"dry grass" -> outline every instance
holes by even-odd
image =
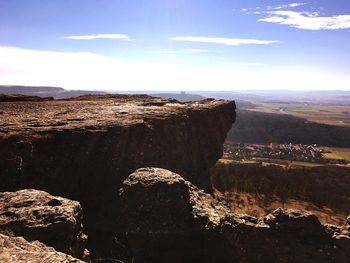
[[[238,213],[251,215],[257,217],[262,217],[276,209],[280,207],[289,208],[289,209],[306,210],[316,215],[323,224],[326,223],[334,224],[338,225],[342,225],[346,219],[347,215],[343,214],[337,213],[331,209],[326,207],[318,207],[308,202],[298,200],[290,199],[284,203],[277,197],[269,198],[267,201],[262,194],[260,196],[247,193],[240,193],[228,192],[222,193],[216,190],[215,195],[218,199],[225,201],[228,204],[233,212]]]

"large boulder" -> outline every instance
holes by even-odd
[[[292,210],[279,209],[259,220],[250,216],[234,214],[222,204],[175,173],[159,168],[143,168],[137,170],[124,181],[123,186],[119,191],[127,240],[132,251],[135,262],[280,262],[323,262],[337,262],[341,263],[349,262],[350,258],[343,250],[336,246],[333,240],[327,233],[326,227],[322,226],[316,217],[305,212]]]
[[[78,202],[59,197],[53,196],[45,192],[36,190],[28,189],[30,190],[22,190],[15,192],[6,192],[0,193],[0,232],[9,236],[21,236],[30,241],[38,240],[49,246],[53,247],[58,251],[73,255],[74,257],[83,258],[87,237],[82,231],[82,209]]]
[[[71,256],[57,251],[51,247],[48,247],[42,243],[38,241],[29,242],[21,237],[11,237],[1,234],[0,235],[0,262],[7,263],[55,263],[59,262],[64,263],[82,263],[84,262]]]
[[[232,216],[232,221],[236,220],[228,209],[203,191],[186,181],[179,175],[160,168],[143,168],[136,171],[125,180],[121,189],[120,194],[122,207],[121,211],[124,218],[126,235],[135,257],[136,262],[192,262],[200,260],[202,262],[235,262],[234,251],[223,241],[224,237],[219,235],[222,222],[228,217]]]

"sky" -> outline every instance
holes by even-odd
[[[350,2],[346,0],[327,0],[298,2],[277,0],[255,0],[247,1],[225,0],[52,0],[0,0],[0,85],[36,85],[57,86],[69,89],[112,90],[169,90],[173,91],[218,90],[264,90],[268,89],[311,90],[350,90]]]

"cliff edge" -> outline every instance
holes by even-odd
[[[126,177],[138,168],[150,166],[165,168],[178,173],[195,185],[210,192],[211,188],[209,170],[222,155],[223,143],[235,119],[235,105],[233,101],[217,100],[210,99],[197,102],[181,103],[175,100],[157,98],[144,95],[89,95],[67,100],[33,101],[14,101],[0,102],[0,191],[14,191],[27,188],[43,190],[53,195],[66,197],[80,202],[84,212],[84,225],[89,237],[89,242],[93,242],[108,254],[111,248],[104,244],[113,242],[116,232],[120,231],[120,202],[117,193]]]

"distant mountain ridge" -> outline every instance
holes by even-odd
[[[76,90],[66,90],[60,87],[40,86],[29,86],[9,85],[0,85],[0,94],[7,94],[5,95],[14,94],[18,94],[30,96],[45,97],[52,97],[56,99],[63,99],[75,97],[83,95],[92,94],[106,94],[106,92],[98,91]]]

